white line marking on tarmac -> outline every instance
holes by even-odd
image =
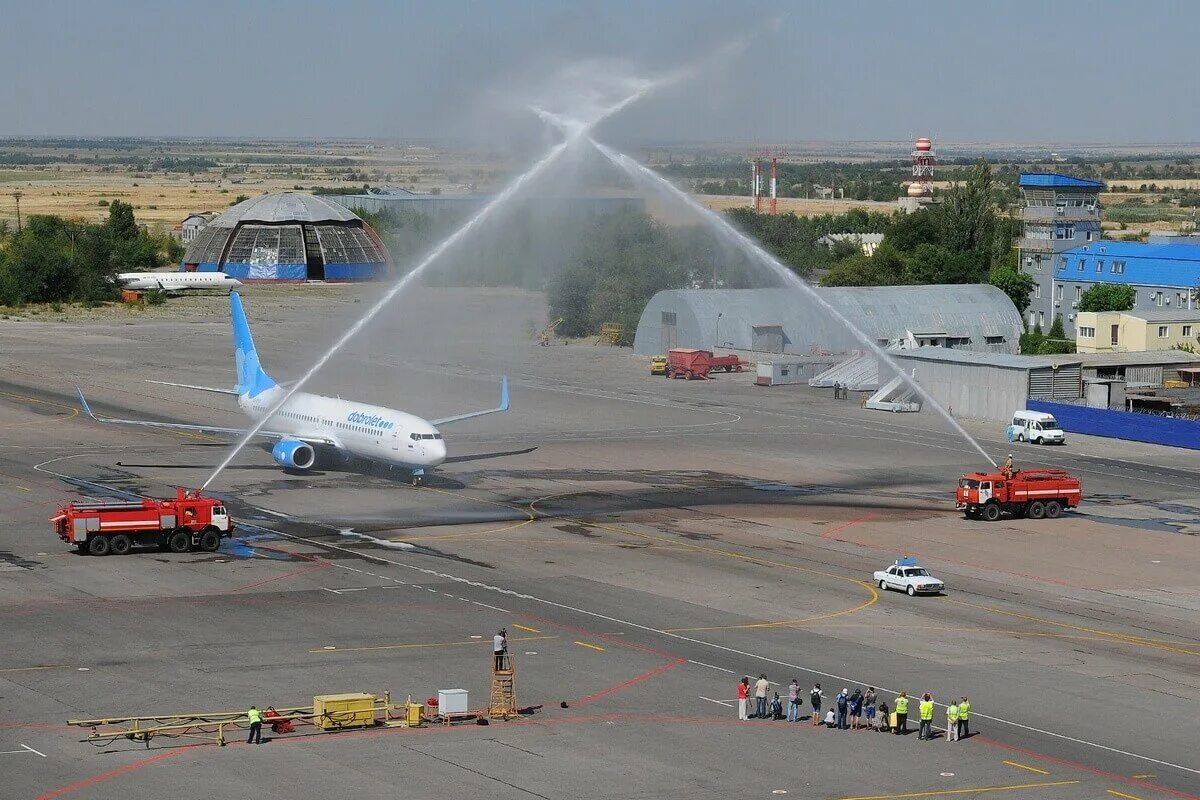
[[[273,510],[260,507],[255,507],[260,511],[267,514],[280,518],[286,519],[290,519],[290,516],[284,513],[278,512]]]
[[[11,754],[22,754],[31,753],[46,759],[46,755],[22,743],[20,744],[21,750],[9,751],[0,751],[0,755]]]
[[[469,602],[471,602],[476,605],[477,605],[493,610],[503,613],[512,613],[508,611],[508,610],[494,606],[484,603],[477,601],[473,600]]]
[[[341,594],[341,591],[322,586],[320,588],[328,592],[330,592],[339,595]]]
[[[727,707],[732,708],[733,704],[730,702],[713,699],[705,696],[698,696],[700,699]]]
[[[883,691],[898,692],[876,682],[830,673],[678,634],[665,631],[630,621],[504,588],[428,568],[371,555],[375,560],[445,580],[449,580],[477,588],[533,602],[673,639],[772,664],[805,671],[810,674],[863,685],[874,685]],[[1200,770],[1132,752],[977,712],[978,717],[1024,730],[1175,769],[1200,776]],[[350,553],[356,557],[362,557],[361,553],[336,545],[279,531],[273,531],[281,536],[319,546]],[[705,665],[723,672],[733,672],[723,668]]]
[[[592,611],[575,607],[462,577],[370,554],[372,559],[405,569],[461,583],[477,588],[534,602],[674,639],[773,664],[802,670],[809,673],[857,683],[871,683],[786,662],[666,631]],[[1043,729],[976,712],[978,717],[1024,730],[1175,769],[1200,776],[1200,770]],[[45,465],[59,461],[82,456],[87,454],[76,453],[54,459],[35,465],[34,469],[64,479],[92,485],[107,491],[113,491],[111,487],[42,469]],[[351,549],[309,538],[272,530],[275,534],[297,541],[303,541],[316,546],[348,553],[358,558],[363,555]],[[705,665],[723,672],[733,672],[723,668]],[[877,683],[883,691],[894,691]],[[478,605],[495,608],[473,600]]]
[[[728,669],[710,664],[689,659],[688,662],[689,663],[724,672],[731,674],[736,674],[735,670]]]

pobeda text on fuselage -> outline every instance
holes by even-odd
[[[288,471],[304,471],[316,465],[319,450],[329,450],[343,461],[360,458],[409,470],[415,484],[419,484],[428,470],[446,461],[446,447],[438,426],[509,410],[508,383],[506,376],[501,379],[500,404],[495,408],[429,421],[403,411],[304,392],[296,392],[270,418],[258,435],[274,441],[271,453],[275,462]],[[231,293],[231,313],[238,384],[232,390],[159,381],[152,382],[194,390],[237,396],[238,406],[256,422],[271,412],[287,392],[262,367],[238,293]],[[101,422],[241,435],[246,429],[96,417],[80,390],[80,397],[85,413]]]

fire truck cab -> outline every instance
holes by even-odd
[[[1063,510],[1077,507],[1081,498],[1081,482],[1062,469],[1014,470],[1010,476],[1000,473],[968,473],[961,477],[956,494],[956,508],[964,511],[966,517],[995,521],[1004,513],[1036,519],[1059,517]]]

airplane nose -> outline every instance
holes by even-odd
[[[428,447],[427,452],[428,456],[439,464],[445,461],[447,453],[444,440],[439,439],[427,443]]]

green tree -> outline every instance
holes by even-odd
[[[1053,339],[1064,339],[1065,335],[1064,326],[1061,314],[1056,314],[1048,335],[1048,338]]]
[[[114,200],[109,207],[109,217],[107,223],[108,229],[117,240],[131,240],[138,237],[139,229],[136,222],[132,205],[119,200]]]
[[[1124,311],[1133,309],[1135,298],[1135,291],[1131,286],[1117,284],[1101,283],[1094,285],[1083,293],[1079,303],[1078,310],[1084,312]]]
[[[996,224],[996,206],[991,167],[985,160],[981,160],[971,170],[965,182],[954,186],[944,194],[942,203],[938,206],[941,244],[954,251],[976,250],[991,254]],[[983,266],[990,267],[990,261]]]
[[[906,262],[902,254],[888,243],[886,239],[876,249],[872,256],[859,254],[846,259],[833,266],[821,281],[822,286],[884,286],[908,283]]]
[[[989,279],[990,284],[999,288],[1007,294],[1022,315],[1028,309],[1030,302],[1030,296],[1033,290],[1035,282],[1032,276],[1025,272],[1004,266],[994,268],[990,274]]]
[[[906,252],[914,251],[922,244],[938,244],[940,235],[938,216],[930,209],[922,209],[911,213],[896,215],[892,224],[885,233],[886,239],[899,250]]]
[[[908,259],[908,276],[914,284],[948,284],[977,283],[982,279],[981,264],[985,258],[976,250],[956,252],[937,245],[925,243],[920,245]]]

